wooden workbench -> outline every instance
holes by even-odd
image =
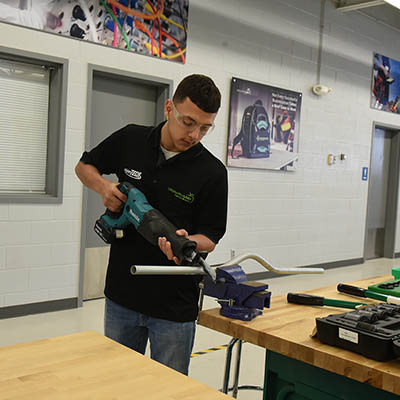
[[[352,379],[395,394],[400,395],[400,359],[384,363],[372,360],[352,352],[335,347],[323,344],[318,339],[310,337],[315,326],[315,318],[350,311],[342,308],[295,305],[286,303],[286,296],[272,297],[270,309],[264,309],[263,315],[257,317],[252,321],[246,322],[227,318],[219,315],[219,308],[215,309],[202,311],[199,317],[199,324],[212,329],[242,340],[262,347],[273,352]],[[375,301],[367,299],[353,298],[337,292],[336,285],[304,292],[325,297],[355,301],[362,301],[371,304]],[[381,276],[376,278],[357,281],[351,284],[365,288],[370,285],[393,279],[391,276]]]
[[[41,400],[101,399],[176,400],[223,400],[229,397],[207,386],[135,352],[95,332],[86,332],[0,348],[0,399],[14,400],[18,399]]]

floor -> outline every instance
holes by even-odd
[[[104,299],[85,301],[83,307],[78,309],[0,320],[0,347],[49,337],[60,336],[83,331],[92,330],[103,333],[103,321]],[[391,268],[400,266],[400,259],[386,259],[382,258],[368,261],[363,264],[332,269],[328,270],[322,275],[298,275],[284,276],[271,279],[267,282],[273,295],[283,295],[290,291],[295,291],[299,292],[342,282],[347,282],[391,273]],[[216,389],[221,389],[226,351],[222,349],[194,357],[191,362],[190,376]],[[242,352],[240,375],[240,385],[263,385],[263,375],[265,350],[245,342]],[[227,336],[198,325],[194,352],[208,349],[217,346],[228,344],[231,338]],[[262,392],[253,390],[240,390],[237,399],[245,400],[262,399]],[[203,309],[212,308],[219,306],[213,298],[205,298]]]

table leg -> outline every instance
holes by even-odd
[[[227,347],[224,376],[223,381],[223,386],[221,391],[226,394],[228,394],[229,388],[230,368],[231,367],[232,351],[234,346],[239,339],[233,338],[232,338],[229,343]]]
[[[226,359],[225,366],[223,382],[223,387],[220,391],[226,394],[230,391],[232,391],[232,397],[237,399],[238,391],[241,390],[257,390],[262,391],[264,387],[252,385],[243,385],[239,386],[239,377],[241,358],[242,347],[243,341],[236,338],[232,338],[227,347]],[[234,378],[233,387],[229,388],[230,371],[232,359],[232,353],[234,346],[238,344],[235,363],[234,372]]]
[[[234,379],[232,396],[233,398],[237,398],[239,385],[238,387],[239,379],[240,365],[241,357],[242,345],[243,341],[239,339],[238,343],[236,355],[236,359],[235,372]]]

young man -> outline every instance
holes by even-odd
[[[120,210],[127,198],[117,189],[117,184],[104,179],[101,174],[116,173],[120,182],[129,181],[145,194],[150,204],[161,212],[178,228],[177,233],[197,242],[196,251],[212,251],[225,232],[227,211],[227,171],[223,164],[199,143],[205,134],[212,130],[220,104],[220,92],[211,79],[202,75],[190,75],[179,84],[172,100],[166,100],[164,111],[167,120],[156,127],[129,125],[114,133],[89,152],[84,152],[75,170],[84,185],[99,193],[105,206],[112,211]],[[143,354],[149,339],[150,343],[151,358],[187,375],[195,331],[195,322],[198,312],[199,283],[202,277],[185,275],[177,276],[134,276],[130,274],[130,265],[169,265],[180,264],[165,237],[159,237],[158,248],[147,242],[133,227],[124,238],[116,240],[111,246],[106,282],[105,335]]]

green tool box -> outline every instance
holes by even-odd
[[[392,274],[394,279],[377,284],[369,286],[368,290],[376,292],[382,294],[390,296],[400,297],[400,268],[398,267],[396,268],[392,268]]]

